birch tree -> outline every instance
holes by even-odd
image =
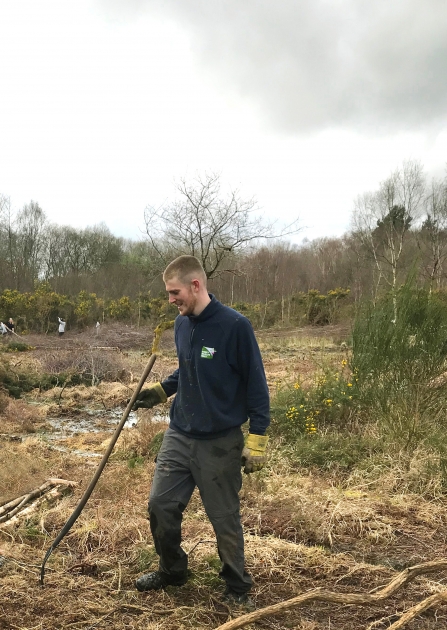
[[[422,202],[425,191],[425,182],[422,166],[419,162],[408,160],[400,168],[395,171],[381,184],[376,192],[365,194],[357,198],[355,203],[352,222],[356,237],[360,239],[366,256],[373,261],[376,270],[375,285],[375,293],[377,294],[381,286],[385,285],[395,294],[400,275],[402,254],[408,233],[411,227],[416,226],[422,214]]]

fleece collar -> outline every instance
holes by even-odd
[[[211,300],[205,308],[200,314],[196,316],[192,315],[188,316],[188,317],[193,324],[199,323],[204,321],[208,319],[214,315],[221,305],[221,303],[217,300],[213,294],[208,294]]]

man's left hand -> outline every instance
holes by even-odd
[[[260,470],[264,467],[266,460],[265,450],[269,439],[268,436],[263,436],[249,433],[246,440],[244,448],[242,452],[242,460],[241,465],[245,466],[243,471],[247,474]]]

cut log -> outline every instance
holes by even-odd
[[[44,501],[47,495],[56,496],[58,492],[62,497],[62,493],[58,489],[56,495],[55,493],[51,494],[53,490],[60,488],[62,486],[71,488],[77,485],[75,482],[56,478],[51,478],[36,489],[25,495],[16,498],[0,506],[0,524],[8,522],[9,523],[17,514],[21,515],[25,513],[25,506],[35,499],[43,496]],[[35,509],[41,502],[33,504]]]

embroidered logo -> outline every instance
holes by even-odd
[[[201,352],[201,358],[210,359],[212,359],[214,354],[217,351],[213,348],[203,346]]]

